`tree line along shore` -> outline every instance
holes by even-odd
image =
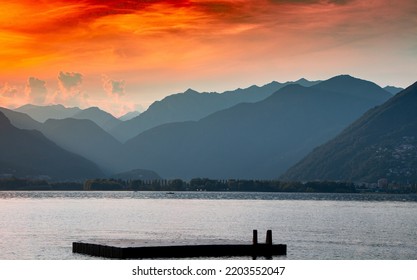
[[[0,191],[83,191],[163,191],[167,192],[178,191],[210,191],[233,192],[306,192],[329,193],[366,193],[370,192],[393,193],[417,193],[417,183],[401,184],[389,183],[378,184],[326,181],[294,182],[288,182],[276,180],[241,180],[237,179],[221,180],[217,180],[205,178],[196,178],[186,181],[181,179],[165,180],[132,180],[110,179],[89,179],[82,182],[51,182],[47,180],[35,179],[12,178],[0,178]]]

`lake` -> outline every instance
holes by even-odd
[[[417,195],[353,194],[260,193],[180,192],[169,194],[162,192],[37,192],[23,192],[2,191],[0,195],[0,260],[36,260],[95,259],[91,257],[72,253],[72,242],[93,239],[140,239],[163,240],[228,239],[252,242],[252,229],[257,229],[260,241],[264,241],[266,229],[272,229],[274,243],[283,243],[288,245],[288,255],[284,259],[324,260],[329,259],[417,259]]]

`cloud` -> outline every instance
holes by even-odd
[[[5,98],[12,98],[16,96],[17,96],[18,92],[18,88],[16,86],[12,86],[8,83],[6,82],[0,89],[0,96],[4,97]]]
[[[58,76],[58,82],[59,90],[55,94],[54,101],[58,103],[63,103],[67,104],[71,106],[78,106],[83,103],[84,97],[81,91],[81,87],[83,80],[83,75],[79,73],[75,72],[65,72],[61,71]]]
[[[177,88],[182,83],[183,88],[189,87],[191,83],[199,83],[209,91],[216,87],[222,90],[248,83],[267,82],[271,79],[296,79],[298,69],[306,69],[312,77],[323,78],[325,73],[338,74],[337,65],[345,73],[354,62],[353,74],[359,75],[358,71],[368,72],[375,76],[384,68],[376,64],[390,65],[395,61],[398,69],[415,69],[415,39],[417,35],[417,0],[380,0],[376,1],[342,0],[197,0],[172,1],[167,0],[119,1],[114,0],[56,1],[38,1],[35,6],[33,0],[17,1],[3,1],[0,6],[4,12],[0,21],[0,75],[10,81],[20,79],[25,83],[26,78],[35,73],[47,81],[49,89],[56,79],[58,69],[74,69],[82,74],[61,72],[58,79],[61,103],[72,97],[74,102],[82,99],[81,89],[87,90],[91,98],[106,98],[113,101],[109,96],[119,96],[121,101],[150,103]],[[98,73],[106,73],[113,78],[122,73],[128,87],[119,81],[109,79],[104,87],[107,95],[103,94],[103,82]],[[128,100],[126,92],[134,84],[139,85],[141,94],[135,97],[133,91]],[[400,80],[411,79],[416,70],[410,70],[406,79],[404,75],[395,76]],[[92,83],[89,77],[96,77]],[[310,75],[304,72],[297,75]]]
[[[81,85],[83,78],[82,74],[73,72],[62,72],[61,70],[58,77],[59,85],[66,90],[72,90],[77,88]]]
[[[353,0],[268,0],[272,3],[279,4],[320,4],[318,3],[325,4],[334,4],[341,5],[346,4],[349,2],[355,1]]]
[[[0,107],[13,108],[20,106],[29,102],[26,94],[24,89],[25,87],[24,85],[20,85],[18,86],[9,84],[8,82],[5,82],[2,87],[0,84]]]
[[[113,80],[109,79],[106,75],[103,75],[102,78],[103,83],[103,87],[106,92],[109,95],[107,96],[116,97],[123,96],[125,93],[125,81],[123,80]]]
[[[40,105],[44,103],[48,92],[46,86],[46,82],[37,78],[33,77],[29,77],[26,85],[25,92],[29,98],[30,102],[34,104]]]
[[[106,75],[102,75],[102,84],[103,88],[107,94],[107,98],[99,105],[103,108],[117,116],[120,116],[128,112],[135,110],[134,104],[132,104],[131,100],[122,100],[126,93],[125,90],[125,84],[126,84],[124,80],[115,80],[111,79]]]

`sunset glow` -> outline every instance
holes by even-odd
[[[117,115],[149,104],[170,94],[193,88],[199,91],[222,91],[256,84],[260,85],[273,81],[295,80],[303,77],[314,80],[345,73],[377,82],[381,85],[407,86],[417,80],[417,2],[413,0],[382,0],[372,1],[350,0],[213,0],[75,1],[40,1],[26,0],[13,3],[0,0],[0,107],[14,107],[29,103],[42,105],[60,103],[69,106],[99,106]]]

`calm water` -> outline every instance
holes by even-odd
[[[274,242],[288,244],[288,259],[417,259],[417,196],[403,195],[302,194],[256,193],[176,193],[172,195],[153,192],[0,192],[0,259],[89,259],[89,257],[71,253],[71,245],[73,241],[96,239],[154,239],[159,240],[186,239],[227,239],[251,241],[253,229],[258,229],[259,239],[263,240],[266,229],[272,229]]]

